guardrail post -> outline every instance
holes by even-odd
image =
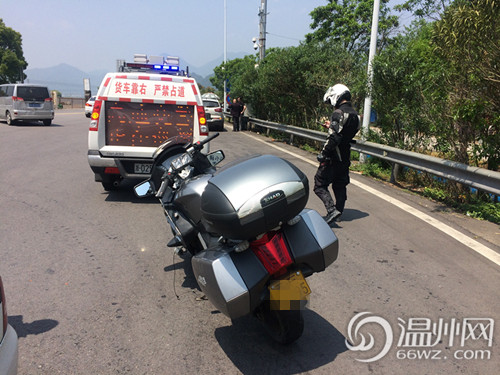
[[[401,165],[397,163],[390,163],[392,164],[390,180],[390,183],[394,184],[397,183],[398,177],[401,170]]]

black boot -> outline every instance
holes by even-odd
[[[334,210],[327,213],[327,215],[322,218],[328,223],[335,221],[341,216],[342,212],[339,211],[335,208]]]

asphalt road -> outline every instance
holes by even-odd
[[[497,374],[500,367],[499,329],[493,325],[500,319],[500,266],[475,250],[487,248],[493,255],[500,253],[500,227],[456,214],[439,205],[359,175],[351,175],[353,183],[349,185],[347,207],[341,222],[333,227],[340,241],[339,259],[324,272],[307,279],[313,292],[309,308],[305,312],[305,330],[303,336],[290,346],[280,346],[269,339],[257,321],[249,317],[232,322],[201,297],[187,260],[173,255],[166,245],[171,236],[159,204],[153,199],[139,200],[133,195],[130,184],[119,191],[108,193],[95,181],[86,160],[88,120],[80,110],[57,111],[53,126],[48,127],[32,124],[9,126],[0,122],[0,249],[1,253],[0,272],[5,284],[10,323],[19,334],[19,374],[408,374]],[[290,160],[308,175],[311,188],[315,169],[314,155],[254,134],[226,131],[212,143],[212,150],[223,148],[227,162],[256,153],[270,153]],[[368,346],[372,334],[374,347],[364,351],[349,350],[346,345],[359,346],[363,336]],[[325,214],[321,202],[311,193],[307,206]],[[447,227],[472,239],[468,246],[457,240]]]

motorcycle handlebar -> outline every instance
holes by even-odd
[[[164,179],[161,184],[160,187],[155,196],[157,197],[155,198],[162,198],[168,185],[167,181],[168,180]]]
[[[199,141],[192,145],[193,148],[198,151],[202,149],[204,145],[220,135],[218,132],[208,137],[201,141]]]
[[[173,184],[173,180],[172,177],[168,171],[164,173],[164,174],[162,177],[162,181],[160,187],[157,192],[155,196],[161,199],[163,196],[167,187],[171,186]]]

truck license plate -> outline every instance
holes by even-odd
[[[152,164],[139,163],[135,163],[134,166],[134,173],[139,174],[150,174],[151,172],[151,170]]]

